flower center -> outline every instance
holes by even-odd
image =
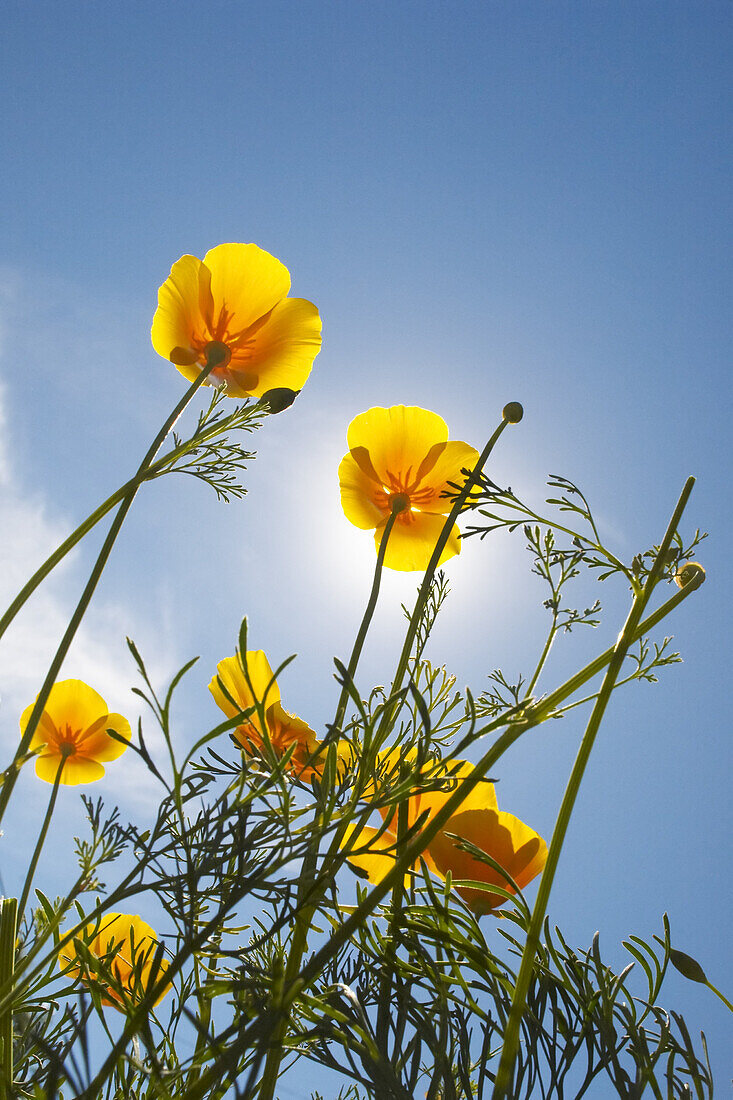
[[[403,492],[393,492],[389,494],[389,503],[392,513],[397,514],[409,510],[411,505],[410,496]]]
[[[225,368],[229,363],[231,359],[231,350],[226,344],[218,340],[212,340],[205,345],[203,352],[207,362],[215,364],[215,369]]]

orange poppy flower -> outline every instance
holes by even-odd
[[[298,391],[303,387],[321,345],[321,321],[316,307],[307,300],[287,297],[290,287],[290,273],[279,260],[254,244],[226,243],[209,250],[202,260],[186,254],[174,264],[169,277],[160,288],[151,333],[153,347],[162,356],[170,360],[189,381],[194,381],[207,361],[207,347],[213,342],[226,346],[228,359],[209,376],[210,383],[224,388],[231,397],[261,396],[271,389],[282,388]]]
[[[101,696],[84,682],[77,680],[66,680],[54,684],[31,741],[30,751],[36,753],[35,769],[37,777],[54,784],[61,767],[60,784],[73,785],[96,781],[106,773],[102,764],[116,759],[124,753],[131,738],[130,723],[119,714],[108,712],[107,704]],[[25,732],[35,704],[30,704],[24,711],[20,720],[21,734]],[[124,742],[110,736],[108,730],[114,731]]]
[[[388,408],[375,407],[356,417],[349,426],[347,437],[349,452],[338,466],[342,507],[348,519],[361,529],[375,529],[375,542],[378,550],[389,517],[396,503],[402,505],[389,537],[384,564],[389,568],[402,571],[425,570],[454,501],[449,497],[465,479],[462,470],[473,468],[480,457],[476,449],[463,442],[448,440],[448,428],[441,416],[424,409],[399,405]],[[441,564],[461,551],[459,528],[454,525],[440,559]]]
[[[102,1004],[123,1009],[129,1004],[142,1000],[150,986],[157,983],[169,968],[168,962],[162,957],[153,970],[158,943],[155,931],[138,916],[111,912],[104,915],[98,925],[93,923],[87,926],[76,939],[67,944],[58,954],[59,967],[71,977],[81,977],[86,984],[93,984],[100,991]],[[77,940],[83,941],[93,961],[89,963],[78,951]],[[171,988],[168,982],[152,1004],[157,1005]]]
[[[465,840],[490,857],[523,889],[543,869],[547,856],[546,843],[536,832],[512,815],[499,810],[493,784],[483,780],[473,788],[460,807],[431,841],[422,856],[428,868],[444,879],[450,870],[453,879],[471,880],[490,886],[498,886],[510,893],[514,893],[514,887],[501,872],[460,847],[460,840]],[[434,789],[420,789],[407,799],[407,827],[412,827],[427,810],[426,823],[440,810],[462,780],[472,774],[473,766],[466,761],[444,761],[439,773],[431,774],[430,785]],[[358,855],[348,860],[365,870],[371,882],[379,882],[394,864],[397,833],[397,806],[379,809],[387,824],[386,830],[379,837],[376,830],[364,829],[364,843],[357,846]],[[470,909],[479,916],[501,905],[506,899],[499,893],[477,887],[457,886],[457,891]]]
[[[247,755],[267,760],[268,744],[278,760],[294,745],[287,769],[291,774],[307,782],[323,768],[315,759],[320,744],[314,731],[303,721],[283,708],[280,701],[280,691],[264,651],[247,651],[246,666],[249,682],[239,654],[221,661],[217,664],[217,675],[210,681],[209,688],[218,706],[229,717],[235,717],[239,712],[261,704],[264,711],[264,727],[257,709],[233,731],[233,735]]]

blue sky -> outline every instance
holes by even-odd
[[[203,486],[170,479],[148,487],[137,503],[66,672],[92,681],[119,708],[135,712],[123,635],[132,633],[162,679],[195,653],[201,669],[185,689],[182,738],[217,720],[205,687],[217,661],[233,651],[239,620],[248,614],[252,641],[277,660],[300,653],[282,686],[286,704],[316,727],[334,711],[331,657],[347,654],[372,580],[373,542],[341,516],[335,475],[350,419],[371,405],[420,404],[445,416],[453,436],[481,447],[509,399],[524,403],[525,421],[502,439],[491,476],[539,504],[550,471],[578,480],[595,506],[610,547],[625,560],[660,538],[687,475],[699,478],[683,527],[711,530],[700,554],[709,580],[666,627],[686,659],[655,686],[630,687],[612,703],[595,751],[557,877],[550,915],[579,947],[598,929],[612,958],[629,932],[650,938],[668,910],[677,945],[699,958],[713,981],[730,995],[730,727],[725,692],[729,675],[730,159],[731,10],[728,3],[384,3],[109,3],[102,5],[11,2],[4,17],[0,274],[2,594],[12,595],[40,556],[125,478],[181,392],[182,380],[148,343],[157,288],[181,253],[202,254],[220,241],[256,241],[290,268],[294,294],[316,301],[324,321],[324,347],[297,405],[260,433],[246,501],[222,507]],[[433,640],[432,657],[478,691],[496,665],[513,675],[531,669],[547,624],[521,536],[467,545],[448,570],[454,592]],[[92,555],[83,550],[33,603],[0,649],[0,735],[6,754]],[[501,802],[548,837],[583,724],[577,715],[531,735],[501,762]],[[398,649],[399,605],[414,594],[416,576],[389,576],[361,673],[364,688],[389,679]],[[670,976],[665,1000],[708,1034],[720,1084],[731,1076],[726,1012],[707,991]],[[626,594],[601,590],[605,623],[558,646],[541,686],[547,689],[614,639],[626,614]],[[119,766],[104,794],[139,812],[145,799]],[[30,829],[36,808],[28,798],[17,823]],[[76,795],[70,792],[64,810],[73,826]]]

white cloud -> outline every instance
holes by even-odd
[[[23,305],[22,282],[6,271],[0,273],[0,370],[5,372],[5,382],[0,375],[0,608],[4,609],[54,548],[70,533],[78,519],[61,514],[43,493],[30,489],[13,460],[13,432],[7,412],[10,370],[7,335]],[[32,595],[0,641],[0,749],[3,765],[17,744],[19,715],[34,700],[84,584],[94,554],[84,554],[84,569],[75,550]],[[124,640],[128,633],[157,650],[148,670],[158,683],[167,680],[174,666],[174,656],[160,651],[170,637],[170,632],[142,618],[108,596],[97,595],[78,631],[58,678],[80,678],[91,684],[105,699],[111,710],[126,714],[134,728],[143,705],[130,689],[137,676]],[[129,753],[124,767],[114,765],[114,801],[123,800],[129,807],[149,801],[155,781]],[[43,451],[44,462],[53,456],[52,446]],[[155,743],[152,732],[147,741]]]

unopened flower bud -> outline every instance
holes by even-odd
[[[523,406],[518,402],[509,402],[504,408],[502,414],[504,420],[511,424],[519,423],[523,417]]]
[[[267,402],[270,414],[278,414],[291,406],[300,392],[300,390],[294,390],[284,387],[270,389],[262,395],[262,402]]]
[[[690,561],[683,564],[677,571],[675,577],[675,582],[680,588],[684,588],[693,582],[697,588],[704,581],[706,576],[704,567],[699,563]]]
[[[707,984],[707,978],[700,964],[693,958],[685,953],[675,949],[670,949],[670,960],[674,966],[682,975],[690,980],[705,984]]]

